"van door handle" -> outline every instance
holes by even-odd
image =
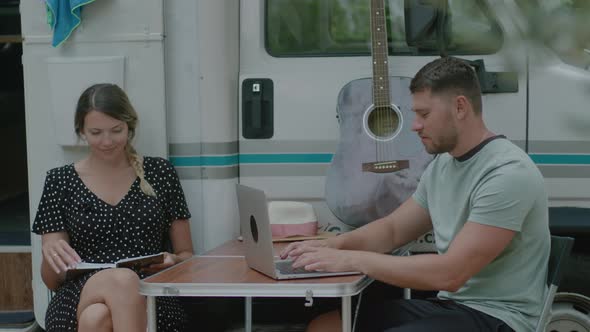
[[[252,83],[252,105],[251,120],[250,118],[252,128],[255,130],[260,130],[262,125],[262,112],[261,108],[262,104],[261,100],[262,96],[261,86],[260,83]]]
[[[267,78],[249,78],[242,81],[242,134],[244,138],[255,139],[271,138],[274,133],[273,94],[274,96],[273,81]]]

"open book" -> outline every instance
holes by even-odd
[[[68,270],[66,274],[68,278],[71,278],[84,273],[94,270],[113,268],[128,268],[138,270],[143,267],[146,267],[150,265],[155,264],[163,263],[165,257],[164,253],[159,253],[157,254],[134,257],[119,260],[113,263],[103,263],[81,262],[74,267]]]

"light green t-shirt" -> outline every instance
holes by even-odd
[[[439,291],[438,298],[451,299],[504,321],[517,332],[533,331],[542,309],[542,303],[546,290],[546,278],[550,247],[550,235],[548,225],[548,215],[547,196],[542,175],[527,154],[508,140],[499,137],[483,143],[465,156],[457,159],[446,153],[437,156],[426,169],[413,196],[414,200],[428,211],[431,217],[437,250],[441,254],[447,251],[451,243],[467,221],[509,229],[516,232],[513,239],[500,255],[473,277],[457,292]]]

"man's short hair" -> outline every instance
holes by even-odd
[[[445,57],[434,60],[422,67],[411,81],[410,90],[412,94],[430,89],[431,93],[438,94],[451,93],[455,95],[464,95],[471,103],[475,112],[481,113],[482,109],[481,90],[479,82],[475,71],[466,61],[452,57]]]

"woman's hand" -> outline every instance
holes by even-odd
[[[64,272],[73,267],[81,261],[81,258],[65,239],[61,238],[53,241],[43,241],[42,252],[43,258],[55,273],[59,275],[62,272]]]
[[[166,252],[164,252],[164,259],[162,263],[154,264],[152,264],[148,266],[141,269],[141,272],[148,273],[146,274],[151,274],[155,273],[172,266],[179,262],[180,260],[178,256],[174,254]]]
[[[169,233],[174,253],[164,252],[164,261],[159,264],[153,264],[147,267],[142,268],[141,272],[152,274],[168,268],[193,256],[193,248],[192,244],[189,220],[187,219],[177,219],[172,224]]]

